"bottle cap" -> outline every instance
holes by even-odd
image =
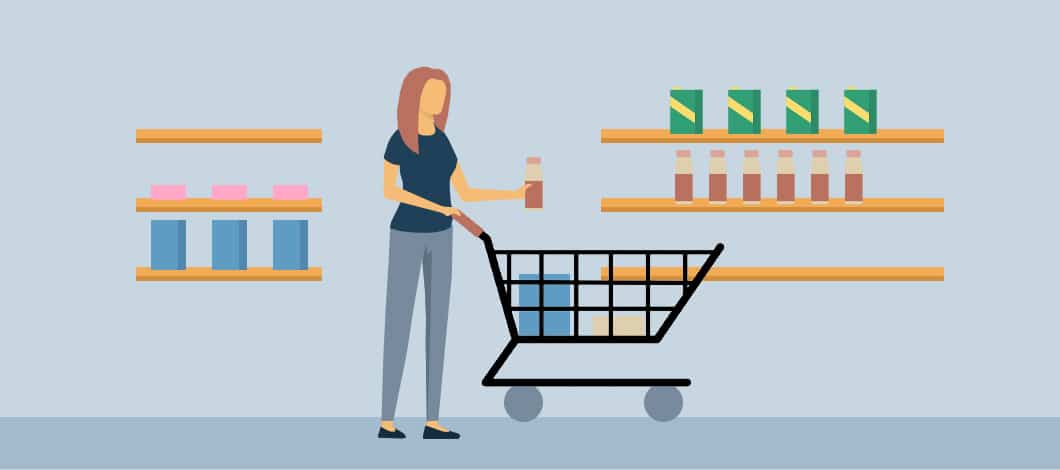
[[[725,154],[724,150],[718,149],[713,149],[711,150],[710,151],[710,156],[713,157],[723,157],[726,155]]]
[[[527,157],[526,162],[528,164],[540,164],[541,162],[541,157],[533,156],[529,157]]]
[[[759,157],[759,151],[754,149],[744,150],[744,156],[747,157],[755,157],[755,158]]]
[[[792,157],[793,155],[793,151],[789,149],[783,149],[778,151],[778,156],[781,157]]]
[[[676,150],[676,156],[679,157],[691,157],[691,150],[686,149]]]
[[[846,156],[849,157],[861,157],[861,151],[859,150],[847,150],[846,152]]]
[[[817,149],[812,151],[812,156],[815,157],[824,157],[828,156],[826,151],[821,149]]]

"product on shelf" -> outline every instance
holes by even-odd
[[[860,150],[846,150],[845,173],[845,202],[848,204],[861,204],[863,201],[863,173]]]
[[[212,185],[211,198],[217,200],[243,200],[247,199],[247,185]]]
[[[273,220],[273,270],[308,270],[308,220]]]
[[[525,178],[525,183],[530,185],[525,194],[524,198],[524,207],[528,209],[543,209],[543,174],[541,165],[542,161],[541,157],[529,157],[526,159]]]
[[[675,174],[675,184],[674,197],[676,202],[680,204],[685,204],[693,202],[694,195],[693,176],[693,170],[691,150],[684,149],[676,151]]]
[[[703,130],[702,110],[703,104],[703,91],[699,89],[683,89],[675,88],[670,91],[670,134],[701,134]]]
[[[614,336],[646,336],[646,322],[645,317],[641,316],[627,315],[613,315],[613,332]],[[592,335],[597,336],[605,336],[609,335],[609,318],[605,315],[601,315],[592,317]]]
[[[296,185],[274,185],[272,198],[275,200],[304,200],[308,198],[308,185],[302,184]]]
[[[217,270],[247,270],[247,220],[212,220],[212,269]]]
[[[829,200],[829,171],[827,158],[827,154],[825,150],[813,150],[812,154],[811,173],[811,204],[826,204]]]
[[[548,336],[571,336],[571,311],[544,311],[544,324],[543,335]],[[544,307],[571,307],[570,293],[571,285],[565,284],[544,284]],[[539,319],[541,312],[521,310],[518,314],[518,330],[520,336],[535,336],[541,334]],[[541,296],[538,284],[518,284],[519,307],[537,307],[542,305],[539,301]],[[544,280],[570,280],[570,274],[549,274],[545,273]],[[539,279],[538,274],[521,274],[518,278],[522,281],[535,281]]]
[[[761,113],[761,90],[752,90],[730,89],[728,93],[728,134],[760,134],[762,126]]]
[[[819,134],[819,91],[815,89],[787,89],[786,94],[786,134]]]
[[[877,134],[877,89],[846,89],[844,93],[844,133],[849,134]]]
[[[727,200],[727,178],[725,154],[724,150],[715,149],[710,151],[709,170],[709,200],[711,204],[725,204]]]
[[[745,150],[744,154],[743,173],[743,204],[754,205],[760,204],[761,198],[761,169],[758,150]]]
[[[783,149],[778,151],[777,174],[777,203],[783,205],[793,204],[795,200],[795,189],[796,183],[793,156],[793,152],[788,149]]]
[[[186,186],[182,184],[178,185],[151,185],[150,190],[150,198],[154,200],[182,200],[186,199]]]
[[[186,270],[186,220],[151,220],[151,270]]]

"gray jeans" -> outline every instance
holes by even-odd
[[[418,233],[390,230],[389,261],[386,293],[381,420],[393,420],[405,363],[414,305],[419,279],[421,264],[424,272],[425,306],[426,314],[426,420],[438,420],[439,414],[441,388],[452,271],[452,228],[440,232]]]

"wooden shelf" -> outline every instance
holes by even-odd
[[[821,129],[819,134],[812,135],[798,134],[786,134],[785,129],[763,129],[762,134],[729,134],[726,129],[705,129],[702,134],[671,134],[668,129],[601,129],[601,143],[758,143],[762,144],[779,143],[944,143],[944,129],[879,129],[877,134],[845,134],[842,129]]]
[[[322,143],[322,129],[136,129],[136,143]]]
[[[714,267],[708,272],[706,280],[713,281],[889,281],[944,281],[944,267]],[[681,267],[652,267],[651,272],[651,280],[682,280]],[[615,280],[644,280],[644,267],[614,267]],[[601,269],[601,280],[608,280],[607,267]],[[688,277],[693,278],[698,268],[689,268]]]
[[[276,200],[269,198],[251,198],[244,200],[215,200],[207,198],[191,198],[183,200],[156,200],[148,198],[136,198],[136,212],[322,212],[322,198],[312,198],[301,200]]]
[[[322,267],[311,267],[307,270],[274,270],[268,267],[251,267],[246,270],[214,270],[208,267],[190,267],[185,270],[153,270],[148,267],[136,267],[136,281],[322,281]]]
[[[724,204],[710,204],[709,199],[699,198],[688,204],[678,204],[671,198],[601,198],[601,212],[944,212],[944,198],[867,198],[860,204],[846,204],[843,199],[831,199],[827,204],[812,204],[809,199],[799,198],[792,204],[785,205],[777,204],[776,199],[764,199],[757,205],[745,205],[741,199],[730,199]]]

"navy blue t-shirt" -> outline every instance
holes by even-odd
[[[403,189],[442,206],[451,206],[450,185],[450,178],[457,164],[457,157],[446,135],[439,129],[432,135],[419,135],[419,155],[415,154],[404,144],[399,132],[395,131],[388,143],[383,157],[386,161],[399,166]],[[440,213],[401,203],[394,215],[390,225],[392,229],[409,232],[436,232],[451,228],[451,218]]]

